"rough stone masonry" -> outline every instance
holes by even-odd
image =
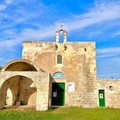
[[[74,106],[88,108],[103,107],[107,107],[120,108],[120,81],[112,79],[100,79],[96,78],[96,47],[95,42],[67,42],[67,31],[61,27],[56,33],[56,42],[39,42],[25,41],[23,42],[22,59],[13,60],[6,64],[0,72],[0,110],[5,106],[11,106],[15,105],[18,106],[23,105],[36,106],[36,110],[48,110],[52,106]],[[60,41],[60,35],[61,31],[63,34],[63,42]]]

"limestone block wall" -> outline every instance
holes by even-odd
[[[97,102],[96,87],[96,52],[95,43],[93,42],[66,42],[65,44],[61,43],[47,42],[24,42],[23,45],[22,57],[23,59],[27,59],[33,61],[44,71],[50,72],[51,76],[56,72],[60,71],[61,72],[65,75],[65,78],[60,80],[53,79],[55,80],[53,81],[60,82],[64,82],[65,84],[65,102],[66,106],[72,106],[89,107],[93,107],[97,106]],[[69,87],[69,82],[74,82],[75,84],[75,90],[74,92],[70,92],[68,91]],[[58,54],[62,55],[63,60],[62,64],[57,64],[57,55],[60,55]],[[65,48],[66,45],[66,50]],[[56,47],[57,45],[57,49]]]
[[[43,72],[42,71],[32,72],[28,71],[30,72],[18,71],[20,72],[14,71],[2,71],[0,75],[0,108],[3,108],[5,104],[5,102],[7,90],[9,88],[11,89],[13,96],[13,103],[14,105],[18,103],[16,102],[20,102],[21,103],[22,101],[27,102],[31,105],[36,105],[36,110],[48,110],[49,102],[49,93],[50,77],[49,73]]]
[[[48,110],[49,106],[49,99],[50,93],[49,95],[50,87],[49,89],[50,83],[50,77],[49,73],[45,74],[47,73],[43,74],[39,74],[39,78],[43,78],[39,80],[37,84],[37,93],[36,106],[36,110]]]
[[[98,90],[104,90],[105,92],[105,103],[106,107],[120,108],[120,80],[118,79],[98,79],[97,78],[98,82],[97,84]]]

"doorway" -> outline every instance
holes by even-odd
[[[52,105],[60,106],[64,106],[65,102],[65,83],[52,83]]]
[[[101,107],[105,107],[105,94],[104,90],[99,90],[98,97],[99,95],[99,106]]]

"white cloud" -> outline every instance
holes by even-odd
[[[58,29],[61,24],[65,26],[63,27],[67,29],[67,31],[73,31],[79,29],[83,29],[90,26],[96,24],[103,23],[107,22],[106,23],[110,21],[114,21],[120,19],[120,3],[118,2],[115,3],[103,4],[95,4],[97,5],[93,8],[92,8],[86,13],[79,15],[74,16],[74,15],[71,16],[61,21],[57,21],[53,24],[49,26],[49,24],[46,28],[44,25],[44,30],[42,29],[35,30],[31,29],[27,29],[23,31],[22,31],[21,35],[22,35],[24,39],[24,37],[29,39],[29,38],[33,39],[31,38],[40,39],[38,40],[42,39],[47,38],[47,37],[55,35],[55,31],[57,27]],[[102,31],[97,31],[95,32],[90,34],[90,36],[94,36],[102,33]]]
[[[10,4],[14,1],[11,0],[5,0],[5,4],[1,4],[0,7],[0,11],[1,11],[5,10],[8,6]]]
[[[92,10],[88,10],[90,11],[81,15],[73,16],[67,18],[62,21],[57,21],[53,24],[43,28],[36,30],[31,29],[27,29],[21,32],[21,36],[23,36],[23,40],[25,36],[25,39],[29,39],[29,38],[33,39],[37,39],[38,40],[46,38],[50,36],[54,36],[55,34],[55,30],[56,32],[57,28],[59,28],[61,24],[65,26],[63,27],[67,29],[67,31],[73,31],[77,29],[83,29],[92,25],[96,24],[103,23],[111,21],[116,21],[114,20],[120,19],[120,3],[114,3],[109,4],[103,4],[98,5],[98,4],[93,8],[90,9]],[[94,35],[100,34],[103,32],[101,31],[97,31],[93,33],[91,33],[91,36],[96,36]]]
[[[55,36],[55,32],[62,23],[67,30],[68,31],[73,31],[77,29],[83,29],[94,24],[98,24],[102,22],[108,22],[112,20],[120,19],[120,3],[115,2],[117,3],[101,4],[96,4],[94,8],[92,8],[86,13],[80,15],[74,16],[72,16],[63,20],[64,21],[59,21],[59,20],[54,23],[54,24],[46,26],[46,27],[41,25],[43,24],[39,24],[38,27],[40,26],[40,29],[35,30],[33,29],[24,29],[19,35],[18,32],[15,36],[14,43],[12,46],[19,44],[21,43],[17,41],[29,40],[29,39],[32,40],[32,39],[35,40],[47,39],[47,37],[54,36]],[[11,22],[11,26],[14,26],[14,24],[18,24],[20,22],[27,22],[28,19],[31,19],[33,14],[31,12],[29,15],[25,15],[29,13],[27,11],[19,10],[19,11],[23,16],[22,18],[14,19],[14,16],[13,19],[15,20],[12,24]],[[93,37],[93,34],[99,34],[102,32],[100,31],[101,32],[96,32],[92,34]],[[10,0],[6,0],[7,2],[5,3],[11,3]],[[10,40],[5,40],[6,43],[9,43]],[[105,49],[100,52],[104,52],[108,50]],[[109,50],[114,50],[114,48],[110,48]],[[11,46],[11,44],[8,44],[8,46]],[[8,25],[9,27],[10,29],[10,25]],[[23,40],[18,40],[21,39]],[[99,49],[98,52],[100,51]],[[17,40],[16,39],[17,37]]]
[[[114,33],[112,37],[120,36],[120,31],[118,31]]]
[[[1,40],[0,43],[0,53],[3,53],[3,51],[7,51],[5,50],[10,51],[14,50],[14,47],[19,44],[21,43],[21,41],[16,39],[14,40],[4,40],[6,41]]]
[[[108,54],[110,55],[103,54],[102,55],[98,55],[97,58],[104,58],[113,57],[113,55]]]
[[[4,33],[10,36],[11,35],[15,35],[15,32],[12,30],[8,30],[10,29],[6,30],[5,29]]]
[[[116,58],[120,57],[120,47],[109,47],[105,48],[97,49],[97,57],[100,58],[113,58],[111,59],[118,57]]]
[[[97,49],[97,53],[106,53],[104,54],[109,53],[113,54],[111,53],[117,53],[115,52],[120,53],[120,47],[110,47],[108,48]]]
[[[48,26],[50,27],[46,27],[42,29],[35,30],[29,29],[25,29],[25,30],[21,32],[20,37],[21,35],[21,39],[23,36],[23,39],[27,39],[30,40],[28,39],[33,40],[31,39],[36,40],[47,40],[47,38],[53,36],[54,35],[55,37],[55,33],[58,27],[54,26]]]
[[[51,25],[44,26],[41,24],[37,25],[38,28],[40,25],[40,29],[35,30],[33,29],[28,29],[24,30],[19,34],[23,35],[23,40],[25,35],[25,39],[30,37],[33,38],[41,39],[46,38],[49,36],[53,36],[55,32],[54,30],[59,27],[62,23],[67,30],[68,31],[73,31],[77,29],[83,29],[92,25],[96,24],[103,23],[111,21],[116,21],[114,20],[120,19],[120,2],[115,2],[117,3],[112,3],[104,4],[106,3],[98,4],[98,3],[86,13],[78,15],[73,15],[61,21],[61,20],[56,21],[56,22]],[[16,19],[13,15],[13,18],[11,18],[14,22],[8,25],[8,27],[12,27],[16,25],[16,24],[23,23],[27,23],[28,20],[35,17],[35,12],[34,14],[31,12],[23,10],[24,9],[20,9],[15,12],[21,14],[21,17],[19,17]],[[95,33],[91,33],[91,36],[93,36],[97,34],[101,34],[102,32],[103,31],[98,32],[97,30]],[[6,0],[8,3],[12,0]],[[42,30],[43,28],[44,30],[44,31]]]
[[[120,61],[120,58],[118,57],[113,56],[115,57],[110,57],[103,59],[97,59],[97,74],[99,77],[110,78],[111,77],[116,78],[120,78],[120,72],[119,74],[120,68],[120,63],[119,65]]]
[[[1,4],[0,7],[0,11],[1,11],[5,10],[8,6],[10,4],[14,1],[11,0],[5,0],[5,4]]]
[[[86,27],[90,26],[94,24],[98,24],[102,22],[108,22],[114,20],[120,19],[120,2],[115,2],[117,3],[100,4],[98,4],[88,12],[82,15],[79,15],[75,18],[68,18],[72,20],[70,21],[68,21],[64,23],[67,28],[67,29],[71,31],[72,30],[78,29],[82,29]]]
[[[110,2],[106,4],[105,3],[99,4],[95,4],[95,7],[91,8],[88,12],[81,14],[69,16],[70,17],[63,19],[65,20],[58,20],[54,23],[50,25],[48,23],[46,26],[41,23],[33,23],[34,25],[36,24],[36,26],[40,29],[25,29],[23,30],[19,33],[14,34],[14,38],[10,40],[5,40],[0,42],[0,50],[4,50],[1,52],[5,52],[5,49],[9,51],[12,49],[13,51],[15,46],[20,45],[23,40],[47,40],[47,38],[51,36],[55,36],[55,32],[60,25],[63,24],[67,31],[73,31],[78,29],[80,30],[90,26],[95,25],[93,24],[107,23],[110,21],[115,21],[119,19],[120,19],[120,2],[117,2],[111,3]],[[12,23],[4,26],[4,28],[6,28],[8,32],[9,33],[10,31],[8,30],[20,23],[26,23],[27,25],[28,20],[35,17],[38,13],[38,10],[37,13],[33,12],[30,12],[25,9],[19,9],[15,12],[20,14],[17,15],[21,14],[19,18],[18,15],[16,20],[15,16],[9,16],[9,13],[7,16],[14,21]],[[110,48],[106,49],[98,49],[97,52],[99,54],[102,56],[102,55],[106,55],[106,57],[110,55],[110,53],[114,53],[116,49],[117,52],[118,50],[119,52],[120,48]],[[6,9],[7,5],[11,4],[14,1],[10,0],[5,0],[5,5],[1,5],[0,8],[0,10],[2,10]],[[103,31],[98,32],[97,30],[95,33],[91,33],[91,37],[92,36],[103,33],[101,32]],[[46,6],[45,9],[47,9]]]
[[[6,5],[7,4],[10,4],[14,1],[12,0],[5,0]]]
[[[89,39],[90,39],[99,35],[102,34],[102,31],[97,30],[99,31],[94,31],[89,33]]]
[[[5,5],[0,5],[0,11],[5,10],[7,6]]]

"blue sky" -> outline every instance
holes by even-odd
[[[120,78],[120,0],[0,0],[0,65],[3,66],[9,61],[14,59],[21,58],[22,48],[22,42],[27,40],[38,41],[55,41],[55,31],[61,26],[59,25],[64,25],[64,27],[68,32],[68,41],[96,41],[97,56],[96,54],[97,64],[97,77],[106,78]]]

